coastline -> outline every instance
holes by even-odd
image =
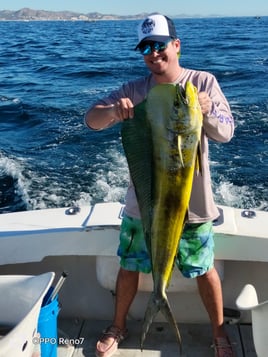
[[[133,15],[102,14],[97,12],[88,13],[88,14],[79,13],[68,11],[57,11],[35,10],[28,8],[22,8],[22,9],[13,11],[11,10],[0,10],[0,21],[23,21],[27,22],[32,21],[84,21],[88,22],[116,20],[139,20],[144,18],[149,15],[151,15],[154,13],[141,13]],[[216,14],[206,15],[208,16],[181,14],[175,15],[169,15],[170,17],[175,18],[223,18],[228,16]],[[252,18],[260,18],[260,16],[254,16],[253,14]]]

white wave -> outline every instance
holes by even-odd
[[[96,185],[94,189],[97,198],[107,202],[110,201],[123,201],[125,196],[129,175],[127,164],[126,160],[124,155],[118,151],[117,147],[107,149],[101,158],[105,161],[103,163],[95,173],[96,177]]]
[[[24,161],[17,158],[15,159],[9,158],[1,153],[0,154],[0,174],[2,177],[9,176],[13,178],[14,180],[15,189],[16,195],[24,204],[27,209],[31,208],[30,207],[29,202],[30,200],[28,194],[29,180],[28,180],[24,177],[22,173],[24,168]]]
[[[240,186],[235,185],[231,182],[227,181],[224,181],[217,185],[213,184],[215,201],[219,204],[234,207],[240,208],[255,209],[263,210],[267,209],[267,203],[263,200],[258,200],[258,204],[254,192],[250,187],[246,185]]]
[[[21,104],[21,100],[18,98],[11,98],[4,96],[0,96],[0,106],[4,105],[5,106],[9,106],[14,105]]]

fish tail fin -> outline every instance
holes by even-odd
[[[143,344],[150,326],[158,312],[161,311],[162,313],[169,323],[173,328],[180,347],[180,353],[182,352],[182,348],[181,337],[177,324],[171,310],[168,300],[166,296],[161,297],[161,299],[156,298],[154,293],[152,293],[146,311],[142,329],[141,342],[141,351],[143,348]]]
[[[165,317],[166,319],[173,328],[177,339],[179,344],[180,349],[180,353],[182,353],[182,344],[180,332],[178,328],[178,326],[174,317],[171,310],[168,299],[166,297],[161,301],[161,305],[160,310]]]
[[[145,340],[146,336],[150,326],[158,312],[160,311],[160,308],[159,301],[156,300],[155,297],[154,293],[152,293],[146,310],[142,328],[141,340],[140,345],[142,351],[143,347],[143,344]]]

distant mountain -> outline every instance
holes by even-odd
[[[103,14],[96,12],[86,14],[73,12],[69,11],[53,11],[39,10],[35,10],[28,8],[23,8],[17,11],[5,10],[0,10],[0,21],[86,21],[109,20],[121,20],[142,19],[149,15],[149,13],[142,13],[134,15],[125,15],[107,14]],[[199,15],[191,16],[184,14],[173,16],[171,17],[175,18],[196,17],[202,17]],[[217,15],[214,16],[217,17]]]
[[[69,11],[55,11],[35,10],[27,8],[23,8],[17,11],[3,10],[0,11],[0,21],[58,21],[60,20],[65,21],[69,20],[74,21],[86,21],[107,20],[114,19],[112,20],[131,19],[139,19],[143,18],[148,15],[144,13],[135,15],[129,15],[123,16],[111,14],[103,14],[96,12],[86,14],[73,12]]]

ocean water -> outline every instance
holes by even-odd
[[[142,56],[133,50],[136,44],[136,31],[137,21],[102,21],[98,22],[0,22],[0,213],[26,210],[68,206],[72,204],[92,204],[103,201],[123,201],[128,181],[128,171],[120,139],[120,125],[102,132],[89,131],[84,124],[84,114],[90,105],[126,81],[134,79],[147,73]],[[182,43],[181,66],[204,70],[215,74],[231,106],[236,125],[235,135],[231,142],[226,144],[210,143],[210,157],[213,186],[216,203],[242,208],[255,208],[268,211],[268,50],[268,17],[259,18],[242,18],[176,19],[175,23]]]

